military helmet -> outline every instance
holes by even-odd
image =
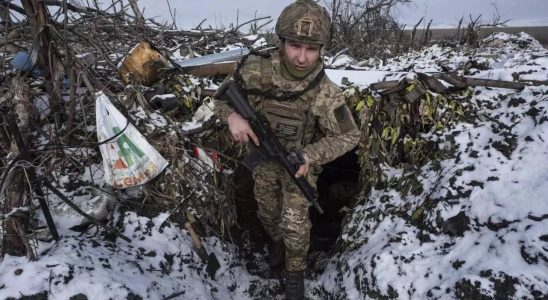
[[[277,21],[275,29],[276,34],[282,39],[287,39],[307,43],[323,45],[329,40],[330,34],[331,20],[325,8],[311,0],[298,0],[285,8],[280,15]]]

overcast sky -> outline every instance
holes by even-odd
[[[475,18],[481,14],[483,22],[491,21],[497,9],[502,20],[512,20],[508,25],[521,26],[529,26],[548,25],[548,0],[416,0],[411,4],[400,6],[396,13],[401,23],[413,25],[423,16],[428,20],[433,19],[433,25],[440,27],[448,26],[455,27],[459,19],[464,16],[468,21],[470,13]],[[240,23],[250,20],[255,17],[270,16],[274,19],[272,26],[284,7],[294,0],[277,0],[273,1],[253,0],[170,0],[169,3],[172,9],[175,9],[177,27],[186,29],[194,27],[207,17],[205,24],[217,28],[223,26],[227,27],[238,19]],[[145,8],[145,17],[155,17],[159,20],[167,20],[170,24],[172,19],[169,13],[167,0],[139,0],[141,8]]]

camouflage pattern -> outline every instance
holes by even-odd
[[[310,0],[299,0],[284,9],[277,21],[275,29],[276,34],[282,39],[288,39],[307,43],[324,45],[330,38],[331,21],[326,9],[318,4]]]
[[[309,246],[311,223],[309,219],[309,203],[293,183],[286,172],[278,164],[271,162],[259,165],[253,172],[253,177],[255,181],[254,193],[258,203],[258,216],[267,232],[273,240],[279,240],[283,239],[286,251],[285,266],[288,271],[301,271],[306,269],[306,259]]]
[[[289,150],[301,150],[312,160],[312,168],[326,163],[342,155],[355,147],[360,137],[360,133],[338,87],[325,76],[318,85],[297,99],[290,101],[278,101],[258,96],[249,96],[248,100],[255,109],[269,120],[271,126],[277,122],[283,123],[283,117],[274,120],[271,113],[273,105],[279,113],[286,110],[288,119],[287,126],[299,124],[301,135],[297,138],[279,135],[280,142]],[[283,238],[286,249],[286,268],[290,271],[300,271],[306,269],[306,259],[310,238],[310,222],[308,216],[309,203],[293,183],[283,169],[272,161],[258,166],[253,172],[255,183],[255,197],[258,202],[258,216],[268,233],[276,240]],[[322,63],[303,80],[289,81],[282,76],[279,54],[274,54],[269,58],[249,58],[241,70],[245,88],[265,90],[265,83],[272,90],[297,91],[305,88],[323,68]],[[226,102],[217,100],[214,110],[221,121],[226,122],[228,117],[233,111]],[[314,185],[315,179],[309,177],[310,182]],[[276,127],[271,129],[277,134]],[[270,82],[264,81],[270,77]]]
[[[278,101],[272,100],[264,101],[263,97],[257,96],[249,96],[247,101],[259,112],[264,112],[265,108],[274,105],[285,107],[293,111],[300,111],[302,115],[304,131],[302,139],[298,141],[285,140],[283,136],[279,136],[281,143],[289,150],[302,150],[317,165],[325,164],[349,151],[356,146],[360,136],[360,132],[346,104],[340,88],[325,76],[318,86],[296,100],[292,101]],[[274,54],[268,59],[271,70],[271,90],[295,91],[304,89],[317,75],[323,68],[322,63],[305,78],[299,81],[290,81],[284,78],[281,73],[281,62],[278,54]],[[244,88],[251,89],[262,89],[262,84],[264,69],[262,60],[266,58],[250,58],[241,70],[245,84]],[[216,101],[215,112],[221,121],[225,122],[233,111],[231,107],[224,101]],[[342,110],[345,117],[341,117],[337,112]],[[268,120],[269,115],[265,114]]]

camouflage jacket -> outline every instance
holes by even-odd
[[[339,87],[324,75],[318,85],[296,99],[292,100],[279,101],[265,98],[265,96],[248,95],[248,100],[255,110],[265,116],[269,122],[273,131],[288,151],[301,150],[308,155],[313,164],[324,164],[335,159],[354,148],[359,141],[360,133],[350,111],[346,105],[343,95]],[[299,91],[305,89],[310,82],[324,69],[322,64],[305,78],[298,81],[291,81],[284,78],[281,72],[281,62],[278,54],[274,54],[269,58],[249,57],[240,71],[243,81],[243,88],[250,89],[281,91]],[[226,123],[229,115],[234,111],[225,101],[216,100],[215,107],[215,112],[221,121]]]

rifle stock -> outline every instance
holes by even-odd
[[[264,117],[257,114],[235,85],[231,82],[222,93],[227,95],[230,103],[235,110],[239,114],[248,121],[253,131],[259,139],[261,145],[257,146],[253,145],[253,149],[243,161],[244,165],[251,170],[262,161],[271,160],[277,161],[285,170],[296,185],[306,198],[316,209],[321,214],[323,214],[323,210],[317,202],[318,196],[317,192],[303,176],[296,178],[295,175],[300,165],[306,163],[301,153],[294,152],[290,153],[282,145],[272,131],[268,122]]]

